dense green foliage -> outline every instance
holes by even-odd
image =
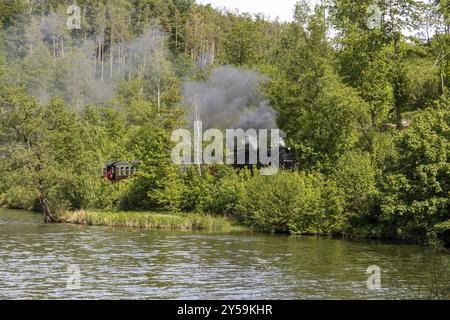
[[[0,53],[0,205],[18,208],[42,209],[48,221],[56,220],[58,213],[74,209],[150,210],[231,216],[256,229],[271,232],[349,235],[353,236],[406,239],[433,244],[450,240],[450,29],[448,0],[434,0],[427,4],[410,0],[377,2],[383,14],[379,27],[372,30],[367,26],[372,1],[329,0],[311,10],[303,0],[297,4],[293,23],[270,21],[264,17],[221,11],[186,0],[146,0],[76,1],[82,9],[82,29],[69,31],[65,26],[65,8],[72,0],[32,1],[3,1],[0,5],[1,42]],[[278,114],[278,126],[286,132],[288,144],[297,150],[300,163],[299,172],[285,172],[269,177],[237,171],[227,166],[204,166],[183,168],[172,164],[170,136],[173,130],[185,125],[187,109],[182,100],[183,81],[205,79],[212,69],[221,65],[231,65],[244,70],[256,70],[267,77],[261,88]],[[139,160],[141,170],[134,178],[114,184],[101,179],[102,164],[111,159]]]
[[[386,160],[390,162],[381,183],[382,196],[380,201],[382,214],[381,219],[385,227],[386,232],[396,235],[414,236],[421,237],[427,235],[429,240],[435,239],[439,234],[449,230],[443,227],[449,221],[450,187],[450,114],[447,107],[442,109],[438,108],[421,113],[414,118],[413,123],[409,129],[402,132],[395,141],[396,156]]]

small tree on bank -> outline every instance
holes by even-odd
[[[57,214],[64,206],[65,202],[58,200],[63,186],[73,175],[76,169],[80,167],[83,151],[83,145],[80,135],[80,131],[74,114],[68,112],[60,99],[54,99],[46,106],[41,105],[33,98],[25,94],[22,90],[9,88],[0,94],[0,154],[2,154],[2,166],[8,173],[6,181],[8,187],[24,191],[32,199],[38,199],[45,217],[45,222],[54,222],[58,220]]]

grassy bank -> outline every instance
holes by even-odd
[[[190,214],[167,214],[151,212],[126,212],[104,211],[94,212],[96,211],[77,211],[73,212],[66,212],[61,218],[65,222],[76,224],[117,227],[139,228],[150,229],[163,229],[172,230],[193,231],[198,230],[227,232],[232,231],[240,231],[245,230],[245,227],[239,225],[230,219],[225,217],[217,217],[208,215],[188,213]]]

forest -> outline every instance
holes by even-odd
[[[264,16],[217,9],[188,0],[1,0],[0,6],[0,206],[43,211],[46,222],[55,222],[63,212],[79,210],[148,211],[229,217],[255,230],[267,232],[406,240],[428,245],[450,244],[450,0],[324,0],[314,7],[302,0],[292,10],[293,22],[284,22]],[[178,128],[191,128],[194,115],[215,128],[255,126],[281,129],[289,146],[295,150],[299,159],[299,170],[286,170],[274,176],[264,176],[222,165],[181,168],[171,162],[171,133]],[[114,160],[138,160],[141,168],[135,177],[115,183],[102,179],[103,163]],[[80,9],[80,29],[69,29],[67,8],[75,3]]]

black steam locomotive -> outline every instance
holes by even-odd
[[[297,154],[295,150],[291,148],[287,147],[281,147],[279,156],[280,162],[280,166],[285,169],[292,170],[298,170],[299,164],[299,162]]]
[[[248,142],[243,149],[239,150],[235,149],[234,156],[234,163],[233,167],[237,169],[242,169],[247,168],[251,169],[256,167],[258,170],[271,165],[262,165],[259,154],[259,150],[254,148]],[[299,161],[296,152],[292,149],[283,145],[279,146],[279,168],[287,170],[297,170],[299,165]],[[257,160],[256,166],[251,159],[251,151],[256,154]],[[245,163],[239,165],[239,159],[245,157]],[[268,156],[272,156],[271,155],[272,150],[268,150]]]

